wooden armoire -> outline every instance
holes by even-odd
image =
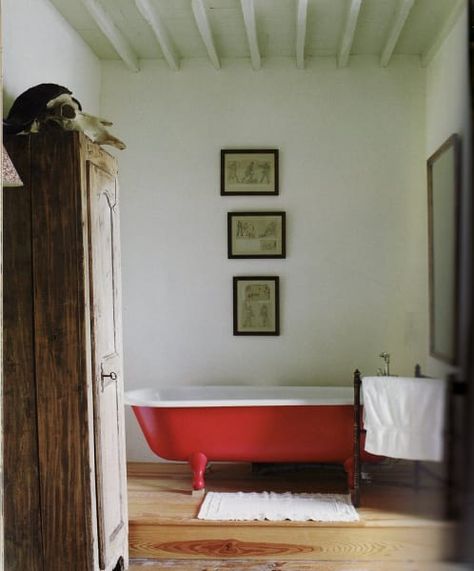
[[[4,465],[5,569],[12,571],[77,571],[124,569],[128,567],[128,531],[124,429],[119,227],[117,168],[115,159],[81,133],[58,131],[8,138],[4,143],[24,183],[24,188],[4,189]]]

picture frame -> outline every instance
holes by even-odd
[[[228,258],[286,258],[286,213],[282,211],[272,212],[229,212],[227,216],[228,250]]]
[[[460,135],[453,134],[427,159],[428,200],[428,240],[429,280],[429,322],[430,356],[454,366],[458,363],[459,306],[460,229],[461,157]]]
[[[244,195],[279,195],[279,154],[278,149],[223,149],[221,153],[221,195],[227,196]]]
[[[233,281],[233,335],[269,335],[278,336],[280,332],[279,287],[279,276],[234,276]]]

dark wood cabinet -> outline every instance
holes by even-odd
[[[110,570],[128,566],[128,534],[124,437],[119,224],[117,170],[116,160],[82,134],[59,132],[13,137],[4,142],[25,184],[22,189],[4,189],[4,433],[5,563],[8,571],[64,571]]]

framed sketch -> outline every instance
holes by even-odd
[[[280,335],[279,314],[279,277],[273,276],[239,276],[233,278],[233,335]]]
[[[278,170],[278,149],[252,150],[232,149],[230,150],[221,150],[221,195],[278,195],[279,191]]]
[[[459,312],[458,300],[459,276],[459,239],[461,160],[459,136],[455,134],[448,138],[427,161],[428,195],[429,274],[430,322],[430,354],[437,359],[453,365],[457,364]]]
[[[285,212],[228,212],[228,258],[286,258],[286,219]]]

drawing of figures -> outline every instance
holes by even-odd
[[[243,149],[223,149],[221,152],[221,194],[239,194],[246,195],[254,193],[258,195],[271,194],[279,194],[278,183],[278,150],[274,149],[263,150],[251,149],[247,150]]]
[[[269,323],[269,311],[268,306],[267,304],[263,304],[260,309],[260,313],[261,325],[263,327],[268,327]]]
[[[258,164],[258,168],[260,169],[260,178],[259,183],[264,183],[270,184],[270,162],[266,161]]]
[[[263,232],[261,232],[259,237],[263,238],[264,237],[276,237],[277,231],[277,225],[275,221],[270,221],[264,228]]]
[[[248,238],[255,238],[256,234],[254,225],[251,223],[246,223],[248,222],[244,223],[244,236]]]
[[[232,161],[228,163],[227,180],[228,183],[240,183],[239,179],[237,175],[237,161]]]
[[[238,238],[250,238],[252,239],[256,237],[256,233],[255,228],[253,224],[249,222],[244,222],[238,219],[237,223],[236,236]]]
[[[243,304],[242,311],[242,326],[245,327],[253,327],[253,319],[255,315],[253,311],[251,302],[249,300],[245,300]]]
[[[275,240],[271,240],[265,239],[267,240],[261,240],[260,243],[261,250],[267,252],[276,251],[277,247],[277,241]]]
[[[264,284],[254,284],[246,286],[245,291],[245,296],[247,300],[260,301],[268,301],[270,298],[270,289],[268,285]]]
[[[255,175],[255,162],[251,161],[246,168],[245,171],[244,175],[241,181],[242,182],[249,184],[250,183],[256,183],[257,179]]]

